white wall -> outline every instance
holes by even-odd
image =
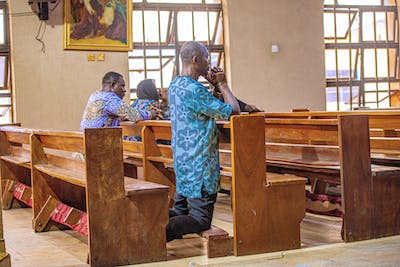
[[[267,111],[289,111],[293,108],[308,107],[314,110],[325,110],[324,44],[323,37],[323,0],[317,0],[223,0],[224,8],[225,36],[225,44],[228,61],[227,70],[229,74],[232,89],[239,98],[263,108]],[[280,52],[276,54],[271,53],[271,44],[279,44]]]

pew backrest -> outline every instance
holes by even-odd
[[[369,123],[370,144],[371,158],[373,163],[387,165],[400,166],[400,112],[397,110],[370,111],[372,110],[359,110],[357,111],[324,112],[320,111],[300,112],[268,113],[264,113],[265,119],[281,118],[297,120],[300,119],[334,119],[341,115],[367,115]]]
[[[25,128],[18,126],[2,126],[0,129],[0,155],[3,160],[19,165],[29,168],[30,157],[29,146],[30,142],[29,141],[30,135],[33,131],[31,129]]]

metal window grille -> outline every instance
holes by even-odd
[[[131,99],[136,99],[136,87],[139,82],[144,79],[154,79],[158,88],[167,88],[174,77],[180,73],[180,65],[179,52],[181,47],[185,41],[198,41],[204,44],[209,50],[211,65],[224,67],[223,25],[222,6],[220,0],[188,0],[182,1],[174,0],[170,1],[164,0],[133,0],[132,23],[133,49],[129,54],[129,75]]]
[[[10,57],[9,34],[8,15],[7,2],[0,2],[0,124],[5,123],[9,123],[13,122],[13,116],[12,93],[12,89],[10,75]]]
[[[399,28],[397,4],[397,0],[324,0],[324,28],[325,52],[326,98],[327,110],[351,110],[358,107],[379,108],[385,108],[400,105],[400,84],[398,64],[399,58]]]

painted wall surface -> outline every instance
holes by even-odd
[[[289,111],[293,108],[308,107],[313,110],[325,110],[324,46],[323,37],[323,0],[253,0],[249,1],[237,0],[223,0],[224,10],[225,36],[225,44],[227,55],[227,70],[229,74],[231,87],[238,98],[263,108],[267,111]],[[274,44],[279,45],[279,53],[272,53],[270,47]]]
[[[32,13],[32,9],[25,0],[8,0],[8,5],[10,9],[12,63],[15,106],[15,121],[21,122],[23,126],[39,128],[74,130],[79,129],[80,120],[89,95],[96,90],[101,89],[101,79],[105,73],[112,70],[121,73],[127,80],[128,70],[128,59],[127,52],[105,52],[105,61],[87,62],[87,53],[98,53],[98,51],[76,51],[63,49],[63,0],[49,15],[50,20],[41,23],[36,15]],[[41,52],[42,44],[34,38],[40,29],[39,36],[43,36],[42,40],[46,50]],[[55,5],[50,5],[51,10]]]

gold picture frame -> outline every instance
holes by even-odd
[[[132,0],[64,0],[64,49],[83,50],[127,51],[132,50]]]

